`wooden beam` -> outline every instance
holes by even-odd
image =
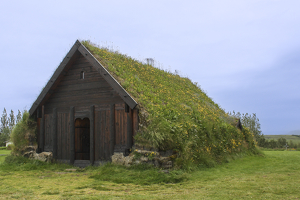
[[[52,125],[52,133],[53,141],[52,139],[53,145],[52,143],[53,147],[53,158],[56,159],[57,159],[57,109],[55,108],[53,108],[53,112]]]
[[[110,155],[111,157],[114,153],[115,139],[115,104],[111,104],[110,107]]]
[[[94,150],[95,152],[94,147],[94,115],[95,115],[94,111],[95,109],[93,104],[90,108],[90,162],[92,166],[94,163]]]
[[[130,110],[127,114],[127,148],[131,148],[132,146],[133,139],[132,138],[133,135],[132,134],[132,111],[130,108]]]
[[[39,148],[40,146],[40,151],[43,152],[44,150],[44,140],[45,130],[44,126],[45,128],[45,124],[44,109],[44,104],[41,109],[41,116],[40,129],[40,133],[39,137],[40,139],[39,144],[40,144]]]
[[[73,106],[71,107],[70,108],[70,164],[74,165],[75,155],[75,120],[74,118],[75,114],[75,110]]]
[[[42,106],[39,106],[37,109],[37,118],[42,118]]]
[[[101,64],[86,48],[85,46],[81,44],[78,49],[79,51],[91,64],[100,74],[111,86],[119,95],[130,107],[132,109],[136,107],[137,103],[126,91],[118,82]]]

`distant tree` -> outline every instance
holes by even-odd
[[[268,142],[263,135],[261,136],[257,139],[258,146],[263,147],[268,147]]]
[[[269,141],[269,148],[278,148],[278,142],[273,139]]]
[[[8,120],[9,122],[9,126],[10,134],[12,130],[15,125],[15,117],[14,112],[12,109]]]
[[[281,139],[280,137],[277,141],[278,145],[279,148],[283,148],[287,143],[286,139],[281,137]]]
[[[0,130],[0,146],[4,146],[6,141],[10,140],[9,139],[9,132],[10,134],[9,127],[8,128],[9,121],[7,115],[6,109],[4,107],[3,113],[1,117]]]
[[[239,112],[235,113],[235,111],[232,112],[234,113],[228,113],[232,116],[241,120],[242,125],[248,128],[253,133],[255,138],[257,142],[264,137],[261,130],[261,126],[259,120],[254,112],[252,115],[247,113],[246,114],[242,114]]]
[[[4,107],[3,113],[1,117],[1,123],[0,125],[1,129],[1,133],[4,129],[8,128],[8,119],[6,110]]]
[[[16,124],[20,122],[22,118],[22,115],[20,110],[18,110],[18,113],[16,117]]]

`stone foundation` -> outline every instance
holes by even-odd
[[[33,146],[27,146],[23,151],[23,156],[27,158],[39,160],[45,162],[52,162],[53,158],[53,156],[52,152],[46,152],[36,153],[36,148]]]
[[[168,151],[159,151],[161,152],[156,151],[152,151],[139,149],[135,149],[132,153],[128,154],[130,155],[125,157],[123,153],[116,153],[116,151],[112,157],[112,163],[120,165],[130,166],[134,164],[143,164],[143,163],[152,165],[156,167],[165,169],[169,169],[173,167],[173,163],[172,159],[176,157],[176,153],[174,155],[172,150]]]

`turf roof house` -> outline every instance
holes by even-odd
[[[31,116],[35,117],[37,121],[38,131],[37,137],[38,143],[38,151],[53,151],[53,156],[56,160],[73,164],[77,162],[87,162],[93,164],[99,164],[100,162],[110,160],[111,155],[115,152],[125,152],[131,148],[133,143],[133,138],[138,128],[138,114],[137,103],[113,77],[97,60],[87,49],[84,45],[77,41],[76,42],[58,67],[49,81],[29,110]]]

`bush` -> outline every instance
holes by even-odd
[[[8,150],[12,150],[14,147],[14,145],[12,144],[9,145],[5,148]]]
[[[12,131],[11,136],[11,140],[13,143],[14,144],[13,149],[12,148],[14,154],[19,155],[23,152],[22,151],[26,146],[35,144],[36,134],[36,128],[37,130],[36,122],[29,117],[29,113],[28,111],[24,111],[22,118],[18,124],[16,124],[16,125]]]

